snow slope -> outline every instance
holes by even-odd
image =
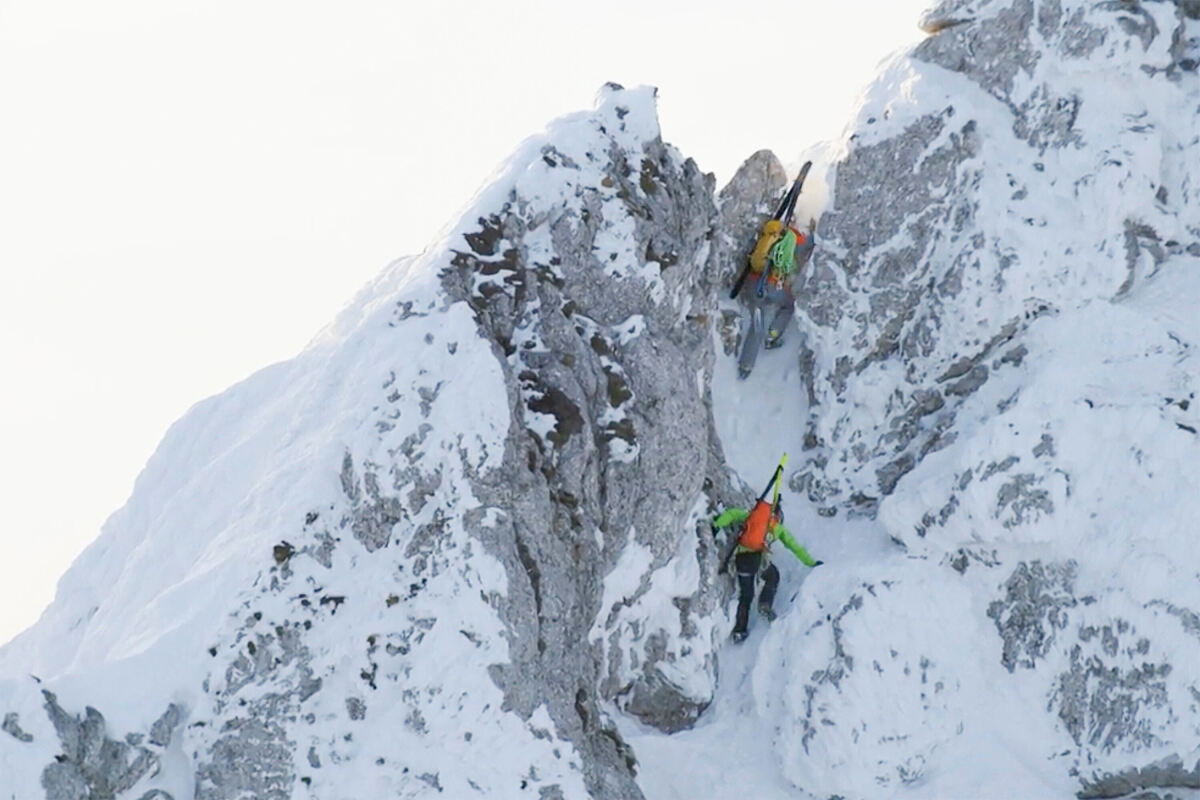
[[[557,756],[514,716],[488,714],[503,698],[485,671],[497,624],[486,595],[505,590],[503,570],[482,551],[458,560],[458,573],[437,575],[413,566],[412,572],[331,546],[326,570],[289,575],[286,565],[262,566],[274,546],[354,511],[355,499],[372,491],[354,471],[313,470],[312,463],[340,464],[352,451],[370,460],[419,436],[429,449],[454,448],[477,469],[486,465],[508,423],[502,407],[467,402],[474,391],[503,395],[503,383],[489,349],[478,341],[470,315],[460,306],[441,307],[434,274],[418,260],[397,263],[297,360],[265,370],[221,396],[202,403],[172,429],[138,481],[134,499],[106,524],[105,533],[63,577],[56,601],[40,624],[4,650],[5,673],[33,673],[68,708],[101,707],[111,731],[145,731],[171,702],[185,709],[186,738],[163,753],[163,771],[137,785],[191,798],[194,771],[196,797],[222,796],[223,789],[204,776],[205,751],[222,746],[251,748],[261,742],[240,740],[213,726],[232,701],[241,706],[294,705],[298,714],[307,681],[322,690],[302,705],[314,720],[305,736],[268,731],[256,738],[289,743],[266,772],[292,773],[322,765],[322,775],[349,796],[414,795],[407,773],[442,776],[442,788],[464,792],[473,778],[453,746],[470,729],[477,745],[510,755],[473,779],[485,789],[503,779],[518,786],[529,760],[548,778],[570,759],[569,751]],[[376,648],[437,653],[426,658],[394,658],[389,669],[417,683],[435,677],[462,687],[461,697],[369,706],[375,724],[342,736],[349,721],[368,711],[359,674]],[[56,743],[29,679],[9,679],[3,695],[25,698],[14,710],[37,743]],[[38,796],[33,778],[54,752],[34,761],[24,749],[4,749],[0,773],[27,797]],[[407,325],[408,337],[428,337],[429,346],[390,352],[368,344],[409,305],[428,310]],[[388,406],[394,386],[428,387],[451,399],[425,410]],[[446,505],[473,505],[463,481],[451,475],[435,492]],[[362,775],[358,761],[403,752],[395,774]],[[273,797],[266,778],[243,775],[240,790]],[[428,725],[439,746],[426,750],[410,741]],[[464,633],[433,623],[453,618],[470,619]],[[438,509],[427,503],[412,519],[426,525]],[[280,673],[294,670],[296,686],[279,691]],[[169,767],[170,758],[188,767],[182,777]],[[363,409],[361,395],[375,395],[377,405]],[[426,590],[409,597],[414,581]],[[303,628],[303,646],[292,642]],[[470,550],[466,540],[448,544]],[[354,589],[374,587],[366,597]]]

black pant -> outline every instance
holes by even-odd
[[[755,578],[759,571],[763,557],[762,552],[743,552],[735,555],[735,562],[739,591],[738,605],[734,633],[743,633],[747,631],[750,606],[753,599],[755,587]],[[763,587],[759,596],[759,604],[771,607],[777,590],[780,578],[778,570],[774,565],[769,565],[762,571],[763,579]]]

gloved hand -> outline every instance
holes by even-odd
[[[825,563],[821,560],[817,560],[817,562],[816,560],[812,566],[814,567],[814,568],[823,564]]]

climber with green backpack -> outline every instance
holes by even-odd
[[[752,370],[760,348],[770,349],[782,345],[782,336],[794,312],[793,280],[810,257],[814,247],[812,236],[817,225],[811,219],[806,233],[791,226],[793,213],[812,162],[808,161],[802,167],[797,177],[780,202],[771,218],[767,219],[746,264],[731,290],[730,298],[735,300],[748,280],[752,288],[748,298],[750,324],[744,339],[738,365],[739,378],[746,378]],[[768,322],[766,314],[773,310],[773,315]]]
[[[744,341],[738,364],[739,377],[746,378],[753,369],[760,347],[771,349],[782,345],[782,336],[794,313],[795,301],[791,284],[811,255],[814,248],[811,227],[807,233],[785,225],[779,220],[769,219],[749,259],[749,277],[753,291],[749,292],[750,322]],[[774,312],[768,321],[767,314]]]
[[[737,577],[739,595],[735,626],[731,635],[735,642],[742,642],[747,636],[750,606],[754,596],[757,575],[761,574],[764,585],[759,595],[758,610],[769,622],[775,619],[773,604],[780,578],[778,569],[769,563],[769,550],[772,542],[779,541],[809,568],[824,563],[812,558],[783,525],[783,510],[780,502],[778,483],[787,459],[785,454],[767,487],[751,509],[729,508],[712,520],[713,532],[731,525],[740,525],[738,536],[731,542],[721,566],[723,572],[732,557]],[[775,494],[770,502],[766,498],[774,485]]]

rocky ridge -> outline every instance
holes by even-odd
[[[27,733],[37,681],[16,683],[17,709],[4,719],[11,746],[25,749],[23,780],[55,800],[80,797],[201,798],[336,796],[365,779],[406,796],[530,790],[542,797],[638,797],[636,758],[609,717],[617,709],[665,732],[691,726],[713,697],[725,592],[715,587],[716,553],[706,521],[716,506],[742,498],[713,430],[708,389],[714,354],[711,324],[721,269],[782,181],[781,168],[766,153],[756,157],[720,196],[737,219],[721,218],[711,178],[661,140],[652,90],[603,89],[595,111],[565,118],[519,153],[444,242],[419,259],[397,263],[297,362],[264,372],[181,421],[159,450],[128,509],[111,522],[130,549],[170,527],[197,499],[218,492],[208,475],[164,491],[153,475],[213,420],[232,429],[212,437],[212,458],[251,462],[228,496],[252,512],[226,531],[207,518],[195,536],[234,544],[237,553],[199,547],[198,559],[226,559],[232,593],[214,602],[215,617],[195,622],[204,640],[184,643],[203,671],[149,682],[145,699],[179,697],[149,728],[120,736],[104,715],[122,696],[88,697],[86,713],[46,692],[47,718]],[[55,686],[87,645],[86,638],[44,649],[64,654],[27,660]],[[95,587],[94,626],[127,594],[148,591],[118,582],[114,591]],[[126,573],[120,546],[67,578]],[[162,591],[199,579],[182,557],[176,575],[160,568]],[[54,623],[45,623],[8,652],[35,651]],[[269,410],[254,408],[252,399],[273,392],[281,396]],[[170,636],[149,651],[169,660]],[[103,629],[122,649],[119,622]],[[137,515],[166,500],[166,514]],[[502,770],[494,753],[514,750]],[[273,494],[272,481],[297,485]]]
[[[858,765],[880,787],[914,787],[969,740],[977,723],[967,697],[994,694],[944,666],[961,657],[955,650],[914,652],[910,641],[860,638],[894,616],[881,602],[920,612],[955,632],[955,649],[974,647],[998,660],[1045,734],[1044,756],[1070,776],[1080,797],[1163,797],[1195,786],[1196,688],[1185,665],[1196,653],[1189,623],[1199,605],[1193,560],[1144,572],[1179,555],[1195,486],[1188,465],[1194,434],[1195,336],[1180,310],[1200,248],[1200,141],[1193,121],[1199,104],[1200,11],[1189,2],[1076,3],[1057,0],[941,2],[922,19],[930,38],[888,67],[865,102],[834,171],[831,207],[819,223],[819,247],[800,302],[810,335],[799,356],[811,402],[807,462],[790,480],[827,518],[875,518],[914,563],[873,572],[841,609],[798,718],[808,721],[801,756]],[[885,718],[843,707],[845,694],[904,693],[909,680],[916,704]],[[980,614],[952,620],[933,608],[956,603],[985,611],[995,638],[979,638]],[[893,753],[861,764],[842,754],[865,738]],[[812,788],[811,772],[796,770],[792,781]],[[908,657],[902,678],[887,667]],[[1175,497],[1169,509],[1154,504],[1154,497]]]
[[[720,195],[697,166],[661,141],[651,91],[607,86],[595,111],[563,119],[522,148],[451,233],[421,257],[392,265],[308,351],[199,406],[168,435],[130,502],[71,573],[44,621],[0,654],[0,774],[17,796],[169,798],[404,796],[642,797],[638,761],[617,716],[669,734],[692,727],[716,694],[727,596],[705,517],[748,494],[727,468],[710,410],[716,345],[736,339],[735,321],[715,302],[785,173],[770,153],[755,154]],[[811,527],[871,524],[895,551],[817,574],[765,637],[746,685],[763,731],[795,731],[763,742],[785,782],[815,797],[1027,789],[1088,797],[1170,797],[1196,788],[1200,691],[1187,668],[1200,654],[1200,570],[1187,550],[1197,503],[1191,270],[1200,254],[1195,119],[1200,13],[1191,2],[978,1],[941,3],[924,16],[929,39],[887,66],[849,131],[800,299],[798,362],[809,404],[803,464],[788,481],[817,511]]]

